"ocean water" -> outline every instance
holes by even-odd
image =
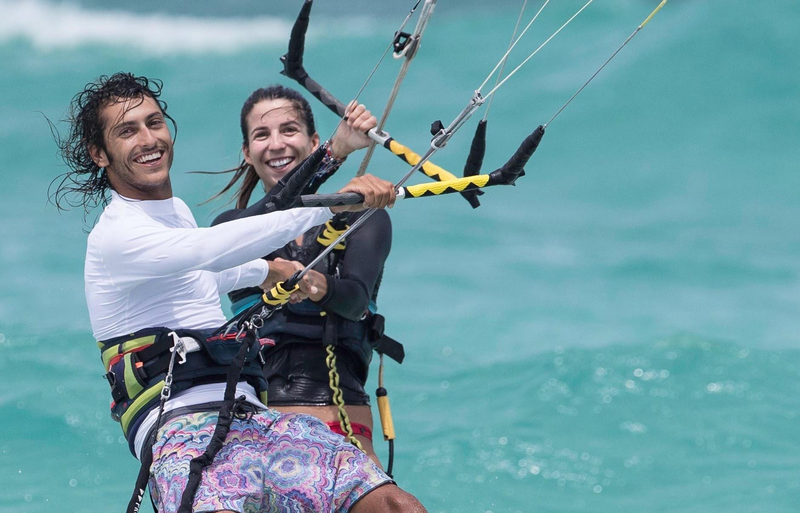
[[[672,0],[551,126],[517,187],[489,189],[474,212],[458,195],[407,201],[393,209],[394,242],[379,300],[391,335],[405,343],[408,358],[402,367],[389,362],[386,373],[397,430],[395,473],[400,485],[417,496],[433,512],[786,512],[800,509],[800,143],[800,1]],[[200,225],[208,224],[224,202],[198,205],[224,185],[224,179],[186,173],[229,168],[239,161],[238,109],[252,89],[273,82],[292,85],[277,73],[299,2],[141,2],[0,0],[0,469],[0,512],[121,511],[129,498],[137,468],[108,413],[108,391],[90,329],[81,285],[85,232],[99,213],[59,212],[47,202],[48,184],[63,171],[45,118],[61,120],[72,95],[98,75],[127,70],[164,80],[164,98],[179,126],[173,175],[175,193],[192,205]],[[387,126],[397,139],[423,152],[432,120],[452,120],[506,49],[521,2],[440,1]],[[486,171],[499,167],[528,133],[547,120],[659,3],[655,0],[597,0],[498,92],[490,113]],[[315,5],[305,61],[309,72],[344,101],[355,95],[411,3],[356,1]],[[515,50],[509,65],[520,62],[582,5],[583,1],[554,0]],[[399,64],[389,59],[361,97],[376,112],[383,108]],[[433,161],[460,175],[475,119]],[[385,151],[374,158],[372,173],[396,180],[407,168]],[[337,120],[318,105],[319,133],[330,134]],[[359,158],[352,158],[330,189],[355,172]],[[543,2],[528,5],[527,20]]]

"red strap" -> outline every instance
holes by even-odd
[[[230,333],[225,333],[213,336],[206,339],[209,343],[210,342],[221,340],[235,340],[237,336],[237,332],[234,332]]]
[[[372,443],[372,431],[368,427],[364,425],[359,423],[351,422],[351,427],[353,431],[354,435],[359,435],[364,437]],[[345,432],[341,428],[340,423],[337,421],[326,423],[330,430],[345,437],[347,436]]]
[[[111,358],[106,368],[110,370],[112,366],[121,360],[126,355],[132,353],[138,352],[148,348],[152,346],[152,344],[147,345],[135,348],[124,353],[118,354]]]

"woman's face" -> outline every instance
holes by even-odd
[[[307,127],[294,103],[285,99],[270,99],[257,102],[246,118],[248,143],[243,146],[244,160],[253,167],[268,191],[288,172],[310,155],[319,145],[319,136],[315,132],[311,137],[307,133]]]

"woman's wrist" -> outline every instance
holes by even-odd
[[[332,165],[338,166],[345,161],[347,157],[353,150],[351,149],[348,151],[339,144],[338,145],[338,140],[335,136],[324,144],[327,146],[326,154],[324,159],[329,159]],[[323,160],[323,165],[325,161]]]

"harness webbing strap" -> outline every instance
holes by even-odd
[[[124,371],[124,381],[128,393],[128,397],[135,397],[144,390],[144,386],[138,381],[135,375],[135,364],[132,359],[132,353],[128,353],[123,356],[124,363],[123,367]]]
[[[146,492],[150,476],[150,469],[153,463],[152,454],[152,449],[149,447],[144,447],[141,457],[141,465],[137,477],[133,494],[127,506],[126,513],[138,513],[140,509],[142,501]],[[154,503],[154,511],[157,511]],[[152,494],[151,499],[152,502]]]
[[[375,351],[382,355],[387,356],[399,364],[402,364],[405,356],[403,344],[384,334],[372,343],[375,344]]]
[[[127,437],[131,421],[136,417],[138,413],[149,406],[160,394],[165,384],[164,379],[156,384],[146,389],[136,398],[122,415],[120,419],[121,426],[124,434]]]
[[[150,336],[139,337],[118,345],[114,345],[104,351],[101,346],[101,358],[107,372],[113,363],[127,353],[132,352],[138,349],[140,350],[154,343],[156,339],[156,335],[148,335]]]
[[[191,513],[194,497],[201,481],[203,469],[211,464],[216,454],[220,451],[229,432],[235,410],[239,401],[235,396],[236,389],[244,363],[254,341],[252,337],[245,337],[238,352],[229,367],[226,379],[226,386],[224,394],[224,399],[213,435],[204,453],[191,460],[187,485],[181,498],[178,513]]]

